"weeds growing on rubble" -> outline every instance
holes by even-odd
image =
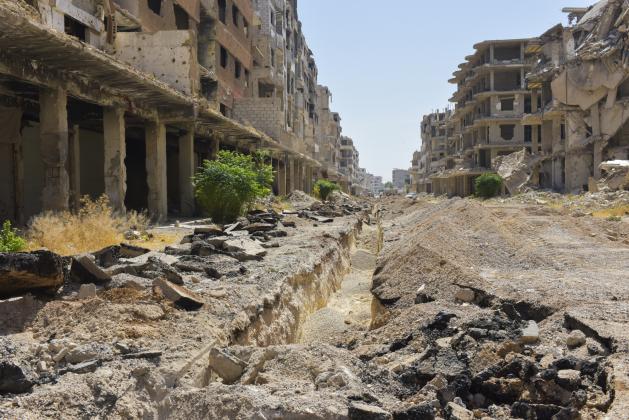
[[[18,235],[16,230],[12,228],[10,221],[6,220],[3,224],[2,228],[0,231],[0,252],[17,252],[21,251],[26,248],[26,241]]]
[[[196,196],[201,206],[215,222],[222,223],[231,222],[253,206],[256,200],[268,196],[271,192],[270,187],[273,181],[273,167],[267,163],[267,156],[261,151],[250,156],[231,151],[220,151],[217,160],[211,161],[206,160],[193,179]]]
[[[61,255],[73,255],[98,250],[111,245],[120,243],[124,240],[123,233],[130,229],[144,231],[148,225],[148,220],[145,215],[134,212],[129,212],[125,215],[117,215],[111,207],[107,197],[103,196],[96,200],[92,200],[87,196],[81,199],[80,209],[77,213],[67,212],[48,212],[34,217],[27,233],[30,249],[46,248]]]

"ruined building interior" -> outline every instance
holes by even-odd
[[[105,193],[116,210],[147,210],[153,219],[160,220],[170,215],[189,216],[195,214],[195,201],[189,180],[204,159],[213,159],[221,149],[247,152],[260,149],[271,151],[275,177],[274,193],[284,195],[298,189],[311,193],[315,179],[326,178],[340,183],[348,193],[357,180],[340,168],[340,116],[330,110],[330,90],[317,84],[317,66],[302,34],[295,0],[1,0],[0,7],[0,117],[4,129],[0,139],[0,218],[23,223],[42,211],[77,208],[81,196],[97,197]]]
[[[628,120],[626,97],[628,89],[627,59],[620,35],[627,30],[627,18],[618,2],[600,2],[591,8],[565,8],[571,24],[555,26],[537,38],[487,41],[474,45],[475,53],[459,66],[450,82],[458,86],[451,100],[455,108],[425,116],[422,121],[422,146],[413,158],[413,189],[418,192],[466,196],[474,194],[474,180],[481,174],[497,170],[498,158],[525,149],[526,153],[524,165],[529,169],[529,185],[561,192],[589,191],[600,178],[602,162],[627,159],[629,155]]]

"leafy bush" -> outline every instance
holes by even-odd
[[[126,215],[119,215],[114,212],[110,205],[108,197],[104,195],[94,201],[87,196],[81,198],[81,206],[77,214],[68,211],[58,212],[48,212],[35,216],[31,222],[27,235],[30,242],[29,248],[34,249],[46,248],[53,252],[66,256],[95,251],[124,241],[124,231],[131,230],[145,231],[148,226],[148,218],[144,214],[128,211]]]
[[[314,190],[314,194],[319,198],[325,202],[333,191],[339,191],[340,187],[337,184],[327,180],[319,180],[315,183]]]
[[[254,204],[257,199],[270,195],[273,179],[273,170],[271,165],[266,163],[267,159],[267,153],[259,152],[252,155],[246,155],[235,152],[225,151],[220,151],[216,160],[210,161],[206,160],[193,179],[195,194],[201,207],[205,210],[214,221],[220,223],[228,223],[240,216]]]
[[[483,198],[491,198],[499,195],[502,187],[503,181],[502,177],[496,174],[489,173],[485,173],[478,177],[475,182],[476,191],[476,195]]]
[[[12,229],[10,221],[6,220],[3,224],[2,229],[0,232],[0,252],[18,252],[24,250],[26,247],[26,241],[18,235],[16,230]]]

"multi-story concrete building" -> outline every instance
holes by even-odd
[[[220,148],[249,152],[263,147],[271,152],[276,175],[275,193],[284,194],[298,188],[310,191],[315,176],[326,176],[336,168],[338,156],[329,151],[325,164],[318,162],[319,105],[316,64],[306,44],[297,18],[296,1],[253,0],[20,0],[0,2],[0,119],[4,126],[0,139],[0,217],[23,222],[41,211],[77,208],[81,195],[107,195],[116,211],[147,209],[154,219],[164,219],[168,214],[189,215],[195,213],[195,200],[190,179],[202,160],[214,157]]]
[[[339,170],[345,177],[341,180],[341,184],[345,192],[350,192],[353,194],[359,194],[354,187],[358,187],[360,183],[358,177],[360,165],[359,164],[359,153],[356,147],[355,147],[353,139],[343,136],[340,141],[340,159]]]
[[[383,193],[385,189],[383,181],[383,177],[379,176],[374,176],[373,179],[372,186],[371,190],[373,195],[379,195]]]
[[[623,27],[629,7],[618,0],[601,1],[590,8],[566,8],[571,24],[567,26],[557,25],[537,38],[482,42],[475,46],[476,50],[450,79],[458,88],[451,100],[456,104],[454,113],[445,115],[445,125],[441,121],[442,113],[427,115],[422,122],[422,147],[419,155],[414,155],[413,184],[418,191],[465,196],[474,192],[474,178],[485,172],[496,170],[496,158],[525,149],[527,158],[521,165],[528,169],[529,184],[558,191],[575,192],[596,188],[595,181],[601,177],[600,163],[606,160],[629,158],[629,131],[624,103],[629,91],[629,72],[620,64],[626,38],[616,36]],[[444,127],[446,133],[445,156],[441,137]]]
[[[395,189],[400,193],[406,192],[406,186],[410,184],[410,171],[402,169],[392,169],[392,182]]]

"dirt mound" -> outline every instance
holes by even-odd
[[[320,201],[302,191],[296,190],[290,194],[287,198],[288,203],[296,210],[302,210],[311,208],[315,204],[320,202]]]

